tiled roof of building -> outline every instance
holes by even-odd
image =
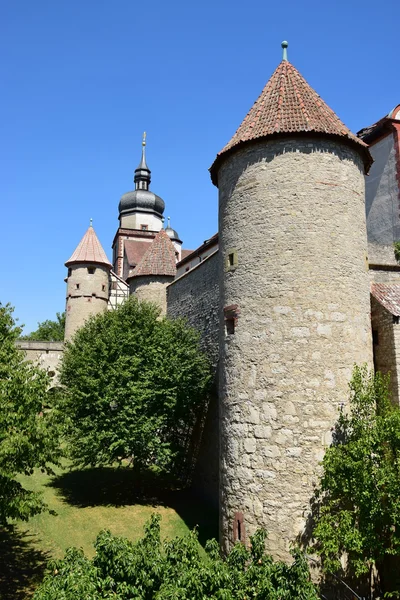
[[[321,98],[291,63],[283,59],[234,135],[217,156],[210,170],[213,183],[217,181],[217,169],[224,154],[243,144],[270,136],[293,134],[313,134],[333,136],[343,138],[359,149],[363,155],[366,172],[372,163],[372,159],[366,144],[352,133],[342,122],[334,112]]]
[[[149,249],[153,241],[153,240],[148,241],[138,240],[125,240],[124,249],[129,265],[135,267],[141,260],[146,251]]]
[[[400,284],[393,284],[371,283],[371,293],[377,301],[393,315],[396,316],[400,316]]]
[[[192,254],[193,250],[183,249],[182,248],[181,255],[181,260],[185,259],[185,258],[191,254]]]
[[[167,233],[162,229],[157,234],[150,246],[143,256],[140,262],[134,271],[131,276],[134,277],[150,275],[155,275],[176,276],[176,265],[175,248]]]
[[[65,264],[67,267],[73,264],[80,263],[89,263],[102,264],[111,268],[111,264],[91,224],[75,250],[70,258]]]

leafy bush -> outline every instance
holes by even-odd
[[[206,546],[206,557],[201,556],[196,532],[191,532],[188,536],[161,543],[159,517],[154,514],[145,531],[145,536],[136,543],[113,536],[106,531],[100,533],[95,543],[96,553],[92,561],[85,557],[81,551],[70,549],[63,560],[53,562],[43,584],[34,596],[34,600],[76,600],[82,598],[93,600],[107,599],[120,600],[240,600],[248,599],[269,600],[317,600],[316,590],[311,582],[307,563],[303,555],[297,551],[293,552],[294,562],[290,565],[274,561],[265,551],[265,532],[260,530],[252,537],[250,551],[241,543],[236,544],[226,559],[221,558],[216,540],[209,541]]]
[[[323,473],[318,494],[320,501],[319,512],[316,517],[316,526],[313,533],[317,541],[315,548],[322,558],[324,570],[329,573],[341,572],[345,575],[371,573],[374,567],[379,571],[381,586],[384,580],[385,563],[395,556],[400,556],[400,408],[390,403],[387,378],[378,373],[374,376],[364,368],[355,368],[350,386],[351,393],[349,413],[341,413],[334,435],[334,443],[327,451],[323,460]],[[346,568],[342,567],[341,558],[346,556]]]
[[[67,391],[59,401],[57,413],[65,431],[71,457],[77,466],[103,466],[129,459],[136,468],[152,466],[167,472],[182,470],[190,448],[191,434],[203,411],[207,398],[207,391],[210,378],[210,368],[206,356],[199,350],[199,335],[180,320],[160,319],[160,311],[154,304],[138,301],[132,297],[116,310],[107,312],[90,319],[75,335],[71,343],[67,344],[62,361],[60,378]]]
[[[46,372],[25,359],[24,353],[16,347],[16,340],[20,337],[21,330],[16,324],[12,316],[13,309],[8,305],[0,304],[0,525],[5,523],[8,519],[26,519],[42,511],[46,507],[38,493],[24,489],[16,479],[17,474],[31,474],[36,466],[51,473],[49,463],[57,463],[60,453],[58,443],[57,429],[49,427],[49,415],[41,412],[47,403],[47,391],[50,380]]]

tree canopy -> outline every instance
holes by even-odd
[[[65,325],[65,319],[66,317],[65,312],[61,313],[56,312],[56,320],[46,320],[38,324],[38,329],[26,335],[20,338],[26,340],[47,341],[64,341]]]
[[[207,398],[210,370],[207,358],[199,349],[199,339],[197,333],[180,320],[160,319],[160,310],[154,305],[131,298],[116,310],[100,314],[88,320],[66,346],[61,367],[60,380],[67,390],[58,405],[58,414],[63,424],[73,462],[79,466],[93,466],[108,465],[117,461],[130,460],[137,469],[151,465],[166,471],[182,469],[192,438],[191,434],[200,417]]]
[[[386,560],[400,555],[400,410],[390,402],[388,390],[388,379],[379,373],[374,376],[365,368],[355,368],[350,386],[351,393],[349,413],[342,412],[335,430],[333,444],[327,451],[323,460],[323,473],[318,494],[320,505],[316,520],[316,526],[313,533],[317,541],[316,548],[322,559],[324,568],[328,573],[343,572],[347,574],[354,573],[358,576],[371,570],[374,564],[380,573],[382,583]],[[343,568],[341,558],[346,555],[347,567]]]
[[[10,305],[0,305],[0,524],[4,524],[10,518],[26,519],[42,510],[45,506],[39,495],[23,488],[16,478],[19,473],[30,474],[36,466],[49,471],[49,463],[57,462],[59,454],[58,441],[54,429],[49,428],[48,414],[41,412],[46,402],[46,396],[49,383],[48,375],[41,369],[25,359],[24,355],[14,344],[22,331],[15,323]]]
[[[274,600],[317,600],[318,596],[311,581],[307,563],[302,554],[297,551],[293,552],[294,561],[291,565],[273,560],[265,551],[265,533],[261,530],[251,537],[250,551],[241,543],[236,544],[226,559],[220,557],[218,542],[213,540],[206,543],[206,557],[202,556],[195,531],[184,537],[161,543],[160,536],[159,517],[154,516],[147,525],[144,538],[135,543],[113,536],[107,530],[100,533],[95,543],[96,553],[92,561],[85,557],[82,551],[74,549],[68,550],[64,559],[52,563],[43,584],[35,594],[34,600],[73,600],[80,598],[126,600],[173,600],[231,600],[251,598]]]

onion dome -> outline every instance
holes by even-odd
[[[165,227],[165,231],[170,239],[173,241],[178,241],[176,242],[182,243],[182,242],[177,231],[173,229],[170,225],[170,217],[168,217],[168,224],[166,228]]]
[[[149,190],[151,179],[151,172],[146,163],[145,149],[146,145],[146,134],[144,133],[142,144],[142,155],[140,163],[136,169],[134,177],[135,190],[126,193],[121,197],[119,205],[119,215],[138,211],[154,213],[161,217],[165,209],[165,204],[161,197],[160,197]]]
[[[219,153],[210,169],[211,179],[217,186],[218,170],[226,156],[250,143],[280,137],[305,137],[327,137],[347,144],[358,150],[362,158],[367,173],[373,161],[366,144],[352,133],[307,82],[294,66],[287,59],[287,42],[282,42],[283,58],[263,90],[232,138]]]
[[[91,219],[90,226],[70,258],[64,265],[68,267],[74,264],[85,263],[96,264],[100,264],[105,266],[111,268],[112,266],[93,228]]]

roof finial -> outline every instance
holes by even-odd
[[[283,50],[283,55],[282,60],[287,61],[288,59],[287,54],[288,42],[286,41],[282,41],[281,45]]]
[[[142,146],[146,146],[146,134],[147,136],[146,132],[143,133]]]
[[[168,219],[168,223],[167,228],[170,228],[170,220],[171,220],[169,216],[166,218]]]
[[[90,218],[90,227],[93,227],[93,220],[94,219]]]

